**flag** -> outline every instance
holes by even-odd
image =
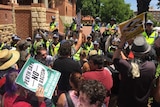
[[[119,24],[119,29],[122,36],[126,36],[126,38],[127,40],[136,36],[143,32],[144,30],[145,15],[147,13],[143,13],[131,19],[126,21]]]

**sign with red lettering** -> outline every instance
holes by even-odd
[[[27,60],[27,61],[24,65],[19,74],[17,77],[15,82],[25,88],[31,91],[35,92],[39,85],[40,86],[44,87],[44,96],[47,98],[51,99],[54,91],[56,87],[61,74],[61,73],[46,66],[37,61],[31,57],[31,58]]]

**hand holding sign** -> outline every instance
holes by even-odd
[[[36,92],[36,91],[39,86],[44,87],[44,96],[50,99],[51,99],[52,96],[56,86],[57,86],[58,81],[60,77],[61,73],[48,67],[44,65],[32,58],[28,59],[27,61],[20,72],[17,78],[16,79],[16,83],[27,89],[31,91]],[[41,91],[43,90],[38,90]]]
[[[126,36],[126,38],[127,40],[136,36],[144,31],[144,27],[145,13],[143,13],[131,19],[119,24],[119,27],[121,34]],[[124,33],[125,31],[125,34]]]
[[[39,103],[40,102],[44,101],[44,88],[42,87],[38,87],[38,89],[36,91],[36,95],[38,99]]]

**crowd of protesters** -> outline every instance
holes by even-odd
[[[12,35],[12,41],[10,44],[0,41],[0,96],[0,107],[64,107],[147,107],[150,101],[152,107],[159,107],[160,103],[153,97],[152,90],[156,83],[153,81],[160,76],[160,37],[157,31],[153,29],[153,22],[149,19],[145,24],[146,28],[144,32],[129,40],[126,40],[126,36],[124,35],[119,36],[116,24],[116,19],[112,18],[110,23],[106,26],[106,30],[101,34],[99,39],[94,38],[94,31],[100,31],[99,23],[95,23],[92,29],[91,35],[84,35],[82,28],[71,33],[71,35],[63,35],[58,32],[57,22],[56,24],[54,15],[52,18],[53,22],[50,23],[50,30],[38,29],[34,31],[33,38],[22,39],[17,35]],[[35,93],[30,91],[15,83],[15,80],[28,58],[32,57],[43,64],[55,70],[59,71],[61,75],[51,100],[44,97],[44,90],[42,86],[37,87],[37,91]],[[76,30],[76,19],[74,18],[74,24],[71,28]],[[101,20],[97,18],[98,22]]]

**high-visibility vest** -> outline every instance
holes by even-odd
[[[103,53],[104,52],[100,49],[98,49],[97,53],[99,54],[97,55],[102,55]]]
[[[82,50],[81,46],[80,49],[73,55],[73,59],[76,61],[79,61],[80,59],[80,54]]]
[[[93,50],[94,48],[94,46],[92,42],[91,41],[91,45],[90,46],[86,45],[86,42],[84,45],[84,50],[86,50],[86,54],[87,54],[91,51],[89,50]]]
[[[107,28],[110,30],[106,33],[108,34],[112,34],[112,30],[115,29],[116,29],[117,25],[116,27],[116,24],[115,24],[111,26],[110,23],[107,25]]]
[[[74,23],[72,25],[72,29],[71,27],[72,31],[76,31],[77,27],[77,25],[78,24]]]
[[[58,53],[59,48],[60,46],[60,42],[55,46],[54,51],[54,55],[57,55]]]
[[[160,63],[158,63],[158,65],[156,69],[156,76],[155,74],[156,77],[160,76]]]
[[[4,46],[4,43],[2,43],[0,47],[0,49],[1,51]]]
[[[52,29],[53,31],[56,26],[56,22],[52,23],[51,23],[50,27],[51,31]]]
[[[95,24],[94,27],[94,31],[99,31],[100,29],[99,25],[97,24]]]
[[[155,31],[152,32],[151,35],[146,35],[148,34],[144,31],[142,34],[145,38],[148,44],[153,45],[155,40],[158,36],[158,33]]]

